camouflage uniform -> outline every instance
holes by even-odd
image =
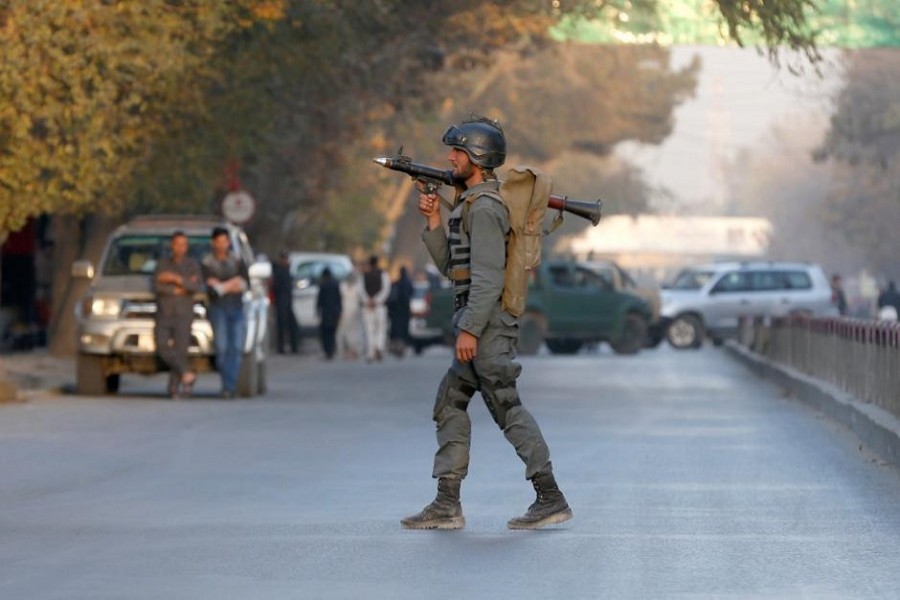
[[[455,357],[438,390],[433,413],[437,428],[438,449],[435,455],[433,477],[460,480],[467,475],[472,428],[466,407],[475,391],[480,391],[493,418],[525,464],[525,478],[552,473],[548,447],[534,418],[521,404],[515,382],[522,368],[514,361],[519,319],[502,309],[500,299],[504,285],[506,238],[509,228],[508,212],[498,196],[499,182],[490,179],[465,191],[449,218],[449,237],[442,226],[423,233],[423,240],[437,267],[454,281],[456,304],[453,324],[456,331],[465,330],[478,338],[477,354],[472,362],[462,363]],[[467,211],[467,225],[462,227],[463,208],[469,196],[475,196]]]

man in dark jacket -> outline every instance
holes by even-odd
[[[189,396],[197,374],[189,370],[188,354],[193,318],[194,294],[202,289],[201,270],[197,260],[187,255],[190,241],[182,231],[177,231],[170,237],[170,248],[171,256],[162,258],[158,263],[153,278],[157,305],[154,335],[157,352],[170,371],[168,393],[170,397]]]
[[[882,310],[888,307],[892,307],[894,310],[895,321],[896,317],[900,317],[900,292],[896,289],[896,285],[894,281],[889,281],[886,289],[880,293],[877,301],[877,305],[879,310],[879,314],[887,314],[887,311]]]
[[[411,317],[410,303],[413,295],[413,285],[407,269],[404,265],[402,266],[397,280],[393,282],[387,303],[389,324],[390,351],[399,358],[403,357],[406,347],[409,343],[409,328]]]
[[[317,310],[320,320],[320,339],[323,351],[328,360],[333,359],[336,349],[336,333],[342,310],[342,302],[339,284],[334,277],[329,267],[325,267],[321,275],[317,300]]]
[[[278,353],[285,353],[285,346],[289,343],[291,353],[296,354],[299,348],[299,328],[294,315],[292,306],[293,298],[293,278],[290,272],[289,255],[286,251],[281,251],[278,262],[273,266],[272,289],[273,300],[276,312],[276,337]]]

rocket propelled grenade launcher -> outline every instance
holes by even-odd
[[[414,163],[408,156],[402,156],[402,147],[395,157],[378,157],[373,159],[377,164],[390,169],[406,173],[414,179],[423,183],[425,193],[430,194],[435,192],[442,184],[453,185],[452,170],[442,170],[434,167]],[[602,199],[593,202],[570,200],[567,196],[550,195],[548,204],[549,208],[567,212],[591,221],[594,226],[598,224],[602,215]]]

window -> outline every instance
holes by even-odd
[[[750,273],[751,287],[752,291],[773,291],[785,288],[784,280],[781,273],[776,271],[759,271]]]
[[[733,292],[748,291],[750,288],[748,277],[748,273],[736,271],[725,273],[715,285],[711,291],[713,293],[728,293]]]
[[[714,272],[708,271],[702,271],[686,270],[679,273],[670,289],[685,290],[700,290],[712,277]]]
[[[788,289],[804,289],[802,290],[812,289],[813,286],[812,281],[808,273],[804,271],[787,271],[783,273],[785,286],[784,287]]]
[[[160,258],[169,256],[170,235],[164,234],[149,234],[145,235],[123,235],[113,240],[110,244],[102,270],[103,275],[111,276],[134,275],[149,275],[153,273]],[[188,255],[200,261],[209,248],[209,240],[207,236],[189,236],[189,246]]]

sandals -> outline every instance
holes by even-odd
[[[189,371],[182,374],[181,381],[182,396],[186,397],[190,397],[192,392],[192,387],[197,377],[195,373]]]

